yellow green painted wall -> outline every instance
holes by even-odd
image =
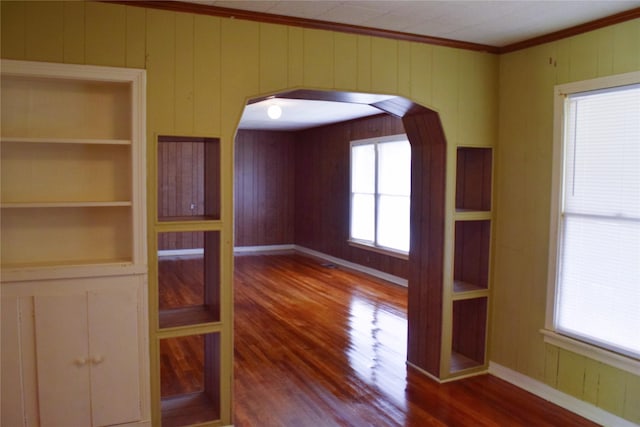
[[[231,287],[233,257],[233,144],[236,127],[248,98],[293,88],[304,88],[355,91],[401,95],[440,112],[445,132],[453,154],[457,145],[493,146],[497,140],[497,112],[498,58],[491,54],[372,37],[293,27],[95,2],[73,1],[3,1],[1,5],[1,57],[10,59],[147,68],[147,171],[150,283],[157,281],[155,266],[156,233],[168,227],[156,223],[156,136],[160,134],[219,137],[221,141],[221,164],[222,210],[219,226],[222,234],[222,321],[223,345],[231,349],[232,314]],[[157,295],[150,291],[152,355],[151,365],[152,377],[157,378],[157,333],[153,310],[157,303]],[[231,392],[223,395],[222,424],[230,424]],[[229,368],[222,385],[231,383],[231,350],[223,354],[223,366]],[[152,397],[157,401],[159,387],[156,379],[152,383]],[[156,425],[159,414],[156,404],[153,418]]]
[[[371,37],[94,2],[17,2],[1,1],[1,58],[147,68],[148,191],[149,197],[149,253],[155,253],[155,135],[168,134],[221,137],[222,146],[222,202],[223,276],[227,306],[222,316],[227,333],[230,329],[230,288],[232,269],[233,136],[247,98],[297,87],[399,94],[440,112],[449,145],[494,145],[500,136],[496,154],[494,270],[490,359],[632,421],[640,422],[640,378],[545,344],[538,330],[544,325],[551,166],[553,84],[640,69],[640,22],[636,20],[553,43],[501,56]],[[156,280],[152,265],[149,280]]]
[[[553,86],[559,84],[640,70],[640,20],[634,20],[548,44],[500,56],[499,111],[499,138],[495,176],[496,225],[494,239],[492,334],[490,352],[491,360],[634,422],[640,423],[640,377],[619,370],[544,343],[539,330],[544,327],[547,284],[547,268],[549,243],[550,197],[553,133]]]

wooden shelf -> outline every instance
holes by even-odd
[[[457,150],[456,179],[456,198],[455,202],[456,210],[461,209],[467,209],[481,211],[491,211],[492,148],[460,147]]]
[[[2,154],[0,158],[2,178],[2,203],[98,202],[129,201],[133,199],[132,184],[133,146],[117,144],[51,144],[7,143],[2,145]]]
[[[467,292],[481,290],[486,289],[482,287],[475,284],[470,283],[459,280],[454,280],[454,292],[457,293]]]
[[[453,301],[452,328],[451,371],[456,371],[484,365],[485,361],[486,346],[487,312],[488,296],[478,298],[457,300]]]
[[[159,327],[162,329],[167,329],[192,325],[197,324],[202,324],[219,322],[219,313],[216,313],[213,308],[205,305],[199,305],[197,306],[183,307],[163,310],[159,310]]]
[[[38,269],[42,268],[71,267],[83,267],[95,265],[116,265],[131,264],[131,259],[120,258],[118,259],[86,259],[70,261],[52,262],[30,262],[18,263],[2,264],[4,274],[5,269]]]
[[[2,90],[2,119],[4,135],[11,135],[20,139],[25,138],[34,142],[126,140],[131,138],[133,109],[131,104],[132,96],[132,88],[131,81],[114,75],[113,80],[93,79],[87,75],[55,75],[44,68],[54,69],[56,64],[50,66],[43,63],[41,73],[17,70],[21,65],[16,65],[16,74],[3,68]],[[13,64],[3,60],[3,67],[13,69]]]
[[[128,207],[132,206],[132,201],[92,201],[64,202],[4,202],[0,203],[0,208],[6,209],[29,208],[72,208],[95,207]]]
[[[491,220],[471,220],[467,221],[455,221],[454,250],[454,291],[456,282],[470,284],[478,289],[488,289],[489,267],[490,233]]]
[[[125,139],[114,139],[68,138],[53,138],[31,137],[23,137],[1,136],[0,142],[5,143],[36,144],[74,144],[97,145],[131,145],[131,140]]]
[[[492,216],[491,211],[480,211],[469,209],[456,209],[454,216],[454,220],[459,221],[485,220],[490,220]]]
[[[220,219],[214,216],[198,215],[191,216],[181,216],[163,217],[159,217],[157,221],[165,223],[168,222],[180,222],[203,221],[217,221]]]
[[[47,263],[21,263],[5,264],[1,265],[3,282],[19,282],[39,280],[46,280],[60,278],[69,278],[119,276],[131,274],[146,274],[146,267],[139,265],[133,263],[131,259],[112,259],[108,260],[79,260],[71,262]]]
[[[134,209],[129,203],[96,207],[90,206],[54,206],[58,202],[53,202],[44,208],[36,208],[31,204],[12,204],[19,207],[2,209],[2,220],[1,261],[3,265],[26,266],[33,266],[102,264],[124,259],[130,262],[133,258],[134,246],[130,237],[134,231],[132,217]]]
[[[161,404],[162,426],[180,426],[219,421],[221,404],[220,400],[221,392],[220,362],[221,350],[220,333],[207,333],[160,339],[160,350],[166,355],[160,362],[161,384],[160,390],[161,398]],[[188,382],[175,380],[186,373],[192,380]],[[190,355],[186,359],[183,355]]]
[[[161,400],[162,422],[162,427],[177,427],[204,423],[214,421],[219,419],[219,411],[216,410],[213,403],[207,394],[202,392],[164,398]]]
[[[158,137],[158,222],[177,221],[189,221],[220,220],[220,142],[218,138],[174,136],[163,136]]]
[[[487,289],[480,289],[480,290],[464,292],[456,293],[452,294],[452,301],[460,301],[480,298],[483,297],[488,297],[489,293]]]
[[[178,252],[182,250],[191,251],[195,249],[202,249],[202,254],[184,256],[176,255],[163,257],[158,260],[158,296],[159,328],[163,329],[204,324],[220,321],[220,231],[191,231],[189,232],[178,232],[158,233],[158,249],[163,250],[169,250]],[[176,298],[175,294],[179,292],[180,298]],[[189,274],[183,273],[189,270]]]
[[[458,280],[454,280],[453,285],[453,294],[452,298],[454,301],[461,300],[478,298],[483,297],[487,297],[489,293],[488,289],[475,284]]]
[[[476,368],[484,364],[470,358],[459,353],[455,351],[451,353],[450,369],[450,373],[457,373],[466,370]]]

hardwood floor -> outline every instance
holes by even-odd
[[[406,366],[406,325],[407,289],[348,271],[300,255],[236,256],[235,265],[235,354],[234,425],[238,427],[407,426],[590,426],[594,424],[490,375],[479,376],[445,384],[438,384]],[[163,360],[170,359],[172,355],[162,354]]]

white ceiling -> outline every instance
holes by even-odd
[[[639,7],[640,1],[636,0],[486,0],[454,0],[444,1],[422,0],[395,0],[391,1],[359,0],[346,1],[278,0],[194,0],[190,2],[220,7],[361,26],[476,43],[500,47],[588,22]]]
[[[640,0],[557,0],[551,1],[491,0],[458,1],[406,0],[381,1],[369,0],[342,1],[284,0],[192,0],[189,2],[220,7],[361,26],[501,47],[640,7]],[[292,130],[312,127],[380,113],[377,109],[365,105],[284,99],[278,98],[248,105],[245,109],[239,128],[248,129]],[[275,102],[281,105],[283,113],[279,120],[272,120],[267,117],[266,108]]]
[[[358,118],[383,113],[383,111],[365,104],[360,104],[328,101],[275,98],[247,105],[245,108],[238,129],[253,129],[290,131],[304,129]],[[282,111],[281,117],[275,120],[268,118],[267,109],[272,105],[278,105]]]

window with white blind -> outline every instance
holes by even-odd
[[[557,197],[553,198],[552,241],[557,243],[550,251],[550,293],[552,298],[548,310],[547,328],[559,336],[575,340],[581,348],[598,347],[600,354],[611,353],[640,360],[640,72],[559,86],[556,91],[556,143],[554,184]]]
[[[389,137],[352,141],[351,146],[351,197],[350,242],[405,255],[409,253],[409,227],[411,151],[410,144],[406,135],[395,135]]]

